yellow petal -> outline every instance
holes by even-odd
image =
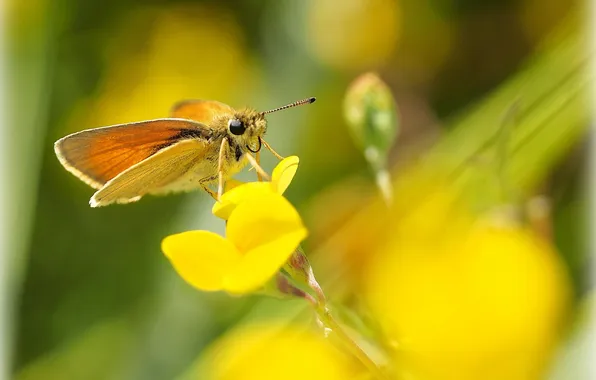
[[[243,255],[249,251],[274,240],[283,235],[294,232],[300,229],[304,228],[301,218],[297,211],[288,200],[276,193],[271,192],[257,195],[239,204],[229,218],[226,229],[226,237]]]
[[[270,182],[250,182],[238,186],[223,194],[220,200],[213,205],[212,212],[214,215],[223,219],[227,220],[232,212],[236,207],[237,205],[246,200],[263,194],[269,194],[274,193]]]
[[[260,246],[250,251],[243,257],[235,268],[224,277],[223,289],[231,293],[238,294],[247,293],[256,290],[261,287],[278,272],[290,257],[300,242],[306,238],[308,232],[304,227],[293,232],[285,234],[268,243]]]
[[[180,276],[188,283],[196,288],[206,291],[214,291],[222,289],[224,275],[232,269],[239,261],[241,256],[237,249],[228,241],[217,234],[207,231],[190,231],[168,236],[162,242],[162,250]]]
[[[237,187],[245,183],[246,182],[239,181],[232,178],[230,178],[226,180],[224,186],[224,192],[228,192]]]
[[[257,289],[272,277],[285,263],[302,240],[306,238],[307,232],[298,213],[290,203],[280,195],[273,193],[267,196],[262,196],[248,200],[237,207],[228,220],[227,229],[227,238],[242,252],[243,257],[235,268],[227,274],[224,283],[224,289],[233,293],[245,293]]]
[[[255,379],[264,380],[272,380],[276,379],[293,380],[322,379],[326,380],[365,379],[365,377],[356,377],[357,371],[352,361],[321,334],[298,325],[284,325],[270,321],[269,323],[247,325],[228,331],[224,337],[219,339],[203,356],[204,368],[209,375],[204,377],[221,380]]]
[[[274,170],[272,174],[272,184],[275,191],[282,195],[290,184],[298,168],[299,160],[299,156],[289,156],[281,161]]]

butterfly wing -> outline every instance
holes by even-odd
[[[209,100],[186,100],[173,105],[171,112],[171,116],[177,118],[191,119],[205,124],[210,125],[212,121],[215,117],[226,115],[231,116],[235,112],[233,108],[221,102]]]
[[[99,189],[122,172],[148,158],[165,148],[182,140],[189,139],[209,140],[211,131],[203,124],[191,120],[175,119],[157,119],[148,121],[111,126],[87,130],[72,134],[61,139],[55,143],[55,152],[62,165],[69,171],[94,188]]]
[[[92,207],[103,206],[114,203],[130,203],[138,200],[144,195],[150,193],[159,193],[161,189],[183,178],[185,182],[193,182],[194,187],[198,187],[202,174],[196,169],[205,165],[205,155],[210,147],[204,140],[191,139],[181,141],[161,150],[157,153],[125,170],[109,181],[98,191],[94,194],[90,201]]]

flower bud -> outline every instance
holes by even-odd
[[[311,289],[315,293],[316,301],[320,304],[325,304],[326,301],[324,293],[317,281],[315,277],[311,266],[306,256],[299,246],[286,263],[283,268],[296,283]]]
[[[365,157],[376,173],[385,167],[388,154],[398,133],[399,125],[395,101],[388,86],[374,73],[365,73],[354,80],[348,88],[344,102],[344,114],[351,134],[356,144],[362,151]]]

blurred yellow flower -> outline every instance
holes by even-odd
[[[309,37],[308,46],[315,58],[332,67],[342,70],[355,70],[379,66],[385,63],[390,57],[397,43],[400,34],[401,22],[401,12],[398,2],[393,0],[347,0],[340,2],[333,0],[319,0],[308,2],[307,15]]]
[[[172,105],[183,99],[221,99],[231,104],[244,100],[244,95],[234,87],[235,83],[242,82],[249,88],[254,88],[260,77],[260,71],[251,59],[250,53],[246,46],[241,28],[228,8],[219,4],[191,3],[166,3],[161,7],[145,7],[142,12],[130,12],[130,17],[122,17],[122,22],[114,26],[111,37],[105,40],[105,49],[102,57],[106,64],[105,73],[97,85],[95,94],[79,102],[73,111],[71,119],[62,133],[77,131],[84,127],[94,127],[162,117],[166,117]]]
[[[227,220],[234,209],[241,203],[249,199],[261,196],[267,196],[271,194],[283,194],[291,182],[298,168],[299,160],[298,156],[291,156],[284,159],[277,165],[272,174],[271,182],[252,182],[236,185],[238,181],[234,181],[234,187],[224,193],[219,201],[215,203],[212,209],[213,214],[223,219]]]
[[[394,234],[380,251],[368,271],[366,290],[368,302],[388,338],[398,348],[392,355],[398,364],[421,379],[538,379],[542,376],[559,334],[568,296],[569,284],[562,263],[551,247],[518,225],[478,221],[457,207],[448,193],[438,192],[439,196],[431,197],[416,210],[402,219]]]
[[[169,259],[177,272],[188,283],[198,289],[206,291],[224,290],[230,293],[243,294],[256,290],[264,285],[285,263],[302,240],[306,238],[307,232],[297,211],[287,200],[277,193],[272,192],[267,195],[248,199],[236,206],[229,216],[226,227],[226,239],[210,231],[190,231],[166,237],[162,242],[162,250]]]
[[[314,379],[337,380],[354,379],[355,374],[351,363],[346,356],[320,335],[299,326],[281,326],[273,324],[265,326],[261,325],[245,327],[230,334],[216,344],[211,352],[212,356],[208,362],[208,378],[219,380],[255,379],[262,380],[276,379],[293,380],[303,380]]]

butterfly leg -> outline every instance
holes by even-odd
[[[210,188],[209,185],[218,180],[218,175],[214,175],[212,176],[203,177],[198,181],[201,188],[210,195],[213,199],[217,201],[218,200],[217,195],[217,193]]]
[[[262,143],[274,156],[280,160],[283,160],[284,158],[284,157],[278,154],[264,139],[261,139]]]
[[[228,138],[224,137],[221,144],[219,152],[218,163],[218,189],[217,196],[216,200],[220,200],[223,193],[224,186],[223,167],[225,150],[229,147]]]
[[[258,165],[260,166],[260,150],[255,153],[255,159]],[[257,175],[257,179],[259,182],[263,181],[263,178],[259,171],[256,171]]]
[[[217,195],[217,193],[216,193],[212,190],[205,184],[201,183],[200,186],[201,184],[202,189],[208,193],[213,199],[217,201],[218,200]]]
[[[258,174],[259,174],[265,179],[269,181],[270,179],[269,175],[267,174],[255,159],[251,154],[245,152],[245,156],[251,165],[254,167]]]

